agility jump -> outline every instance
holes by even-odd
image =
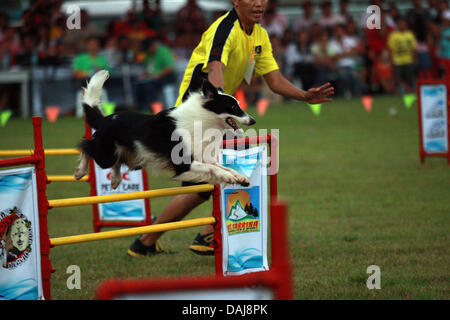
[[[50,276],[53,271],[49,256],[51,247],[55,246],[118,238],[146,233],[159,232],[212,224],[214,228],[214,236],[216,240],[215,257],[216,276],[222,277],[222,231],[220,192],[220,186],[206,185],[201,185],[171,188],[123,194],[65,199],[47,200],[46,187],[50,180],[45,173],[45,155],[60,154],[56,149],[48,149],[47,154],[43,148],[41,127],[42,121],[40,117],[33,117],[33,124],[35,149],[31,151],[15,150],[15,155],[24,157],[0,160],[0,167],[14,166],[19,165],[30,164],[35,165],[39,219],[42,286],[45,299],[51,299],[50,286]],[[205,192],[212,191],[213,195],[213,216],[163,224],[145,226],[105,232],[78,235],[56,238],[49,238],[47,226],[47,219],[48,209],[62,207],[85,205],[127,200],[168,196],[189,193]],[[272,147],[270,156],[272,164],[277,162],[277,153],[272,150],[277,141],[273,136],[268,135],[264,137],[252,137],[233,140],[230,145],[230,139],[224,142],[224,147],[239,145],[247,145],[259,143],[266,143]],[[271,203],[276,200],[277,190],[277,174],[270,175],[270,198]],[[71,149],[64,149],[63,154],[77,154]],[[274,248],[272,248],[272,256],[274,256]],[[0,153],[3,157],[6,152]]]

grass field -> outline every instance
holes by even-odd
[[[254,108],[249,111],[257,121],[257,128],[280,129],[279,197],[289,203],[289,235],[296,299],[450,299],[449,238],[450,216],[450,168],[444,159],[427,159],[424,166],[420,166],[418,152],[418,132],[417,109],[415,105],[409,110],[404,107],[400,97],[376,97],[371,114],[365,111],[359,100],[337,100],[323,106],[320,117],[315,117],[304,103],[288,103],[270,108],[264,117],[258,117]],[[51,259],[55,272],[52,277],[52,294],[54,299],[93,299],[97,287],[103,280],[114,277],[160,277],[214,273],[214,258],[197,256],[187,248],[202,227],[166,233],[162,238],[163,246],[168,253],[145,259],[130,258],[125,253],[134,237],[52,248]],[[54,209],[49,212],[49,232],[52,237],[92,232],[92,206]],[[61,118],[55,123],[44,122],[44,146],[48,148],[74,147],[85,130],[82,122],[73,118]],[[32,121],[13,118],[0,131],[0,149],[28,148],[32,146]],[[53,199],[88,195],[88,183],[53,183],[48,186],[48,198]],[[72,174],[77,162],[75,155],[46,158],[47,174]],[[82,290],[69,290],[66,286],[68,265],[78,265],[81,270]],[[374,264],[381,268],[381,290],[367,290],[367,267]],[[179,185],[168,179],[169,175],[155,175],[149,174],[149,188],[160,188]],[[211,201],[199,207],[190,217],[210,216]],[[152,213],[157,215],[167,202],[166,197],[151,201]],[[390,107],[397,107],[398,113],[395,117],[388,113]]]

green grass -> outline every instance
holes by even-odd
[[[424,167],[419,164],[417,108],[405,109],[400,97],[376,97],[371,114],[366,112],[359,100],[339,100],[323,106],[321,116],[316,118],[305,104],[287,103],[280,106],[271,106],[264,117],[258,117],[254,108],[248,110],[257,119],[257,128],[280,129],[279,197],[289,203],[289,239],[294,275],[295,299],[446,299],[450,298],[449,245],[450,207],[450,168],[444,159],[427,159]],[[54,299],[93,299],[97,287],[103,280],[114,277],[163,277],[214,273],[214,258],[195,256],[187,249],[200,227],[167,233],[162,239],[164,247],[169,253],[146,259],[132,259],[126,256],[126,250],[134,237],[52,248],[51,259],[55,272],[52,277],[52,294]],[[92,214],[90,206],[51,210],[48,217],[50,237],[92,232]],[[55,123],[44,122],[44,144],[46,148],[74,147],[85,130],[82,121],[71,118],[61,118]],[[5,128],[0,128],[0,149],[32,147],[32,121],[12,118]],[[88,183],[54,183],[48,186],[48,199],[88,195]],[[46,157],[47,174],[71,174],[78,162],[75,156]],[[82,290],[69,290],[66,286],[68,265],[78,265],[81,269]],[[381,290],[368,290],[366,268],[374,263],[381,268]],[[168,179],[169,174],[155,175],[149,174],[150,188],[161,188],[179,185]],[[190,217],[209,216],[211,211],[211,201],[199,207]],[[163,198],[151,201],[152,212],[157,214],[169,200]],[[398,109],[398,116],[392,117],[388,111],[392,106]]]

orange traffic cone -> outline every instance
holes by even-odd
[[[257,111],[259,116],[263,116],[267,110],[269,106],[270,102],[269,99],[264,98],[259,100],[258,99],[257,106]]]
[[[238,89],[235,94],[235,97],[239,102],[241,109],[246,110],[247,110],[248,105],[247,104],[244,92],[242,89]]]
[[[60,108],[59,106],[48,106],[50,107],[46,107],[45,110],[46,115],[49,122],[55,122],[57,119],[59,114]]]
[[[369,112],[371,111],[372,107],[373,100],[372,96],[368,95],[363,95],[361,98],[362,103],[366,111]]]
[[[157,101],[151,104],[151,108],[154,114],[156,114],[162,111],[163,110],[163,106],[161,102]]]

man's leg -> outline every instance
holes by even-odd
[[[171,222],[178,221],[182,219],[195,208],[199,205],[206,201],[206,200],[197,193],[193,194],[186,194],[175,196],[164,209],[154,223],[155,224],[159,224]],[[159,232],[157,233],[153,233],[145,234],[140,237],[141,242],[146,246],[149,246],[154,244],[164,232]]]

